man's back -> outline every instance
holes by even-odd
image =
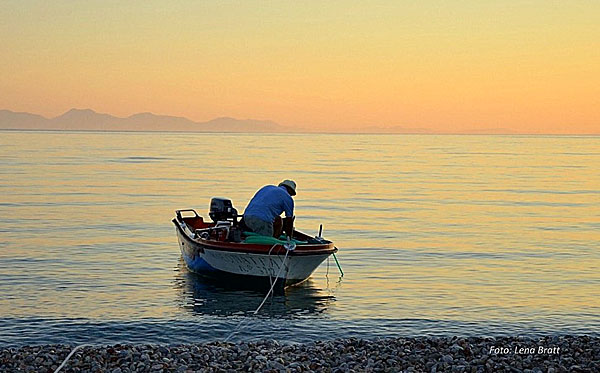
[[[284,211],[287,218],[293,216],[294,202],[292,198],[283,186],[268,185],[263,187],[257,192],[249,203],[244,212],[244,216],[251,216],[270,223]]]

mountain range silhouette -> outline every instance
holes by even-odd
[[[0,110],[0,129],[27,130],[78,130],[101,131],[170,131],[193,132],[288,132],[287,128],[272,121],[265,120],[241,119],[223,117],[204,122],[196,122],[183,117],[160,115],[156,115],[148,112],[135,114],[128,117],[118,117],[108,114],[98,113],[90,109],[72,109],[61,115],[53,118],[48,118],[35,114],[5,110]]]
[[[148,112],[139,113],[126,117],[119,117],[108,114],[96,112],[90,109],[79,109],[73,108],[61,115],[53,118],[47,118],[36,114],[6,110],[0,110],[0,130],[57,130],[92,131],[153,131],[196,132],[227,132],[250,133],[318,133],[407,134],[514,134],[519,132],[502,128],[488,128],[459,131],[435,132],[425,128],[397,126],[378,126],[374,125],[368,126],[331,129],[323,128],[319,129],[287,126],[268,120],[240,119],[229,117],[221,117],[203,122],[199,122],[183,117],[164,115],[158,115]]]

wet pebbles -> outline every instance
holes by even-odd
[[[273,341],[257,341],[237,343],[214,342],[201,344],[164,346],[160,345],[123,345],[83,347],[71,357],[61,372],[102,372],[117,373],[140,372],[357,372],[526,372],[530,373],[547,372],[600,372],[600,337],[586,337],[556,336],[541,338],[505,337],[499,338],[434,338],[428,337],[371,339],[343,339],[313,342],[305,344],[284,344]],[[0,348],[0,372],[54,372],[75,346],[61,345],[10,347]]]

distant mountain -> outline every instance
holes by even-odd
[[[82,130],[105,131],[170,131],[193,132],[288,132],[287,128],[274,122],[248,119],[244,120],[226,117],[218,118],[205,122],[197,122],[181,117],[158,115],[150,113],[143,113],[135,114],[125,118],[117,117],[108,114],[98,113],[90,109],[72,109],[57,117],[49,119],[35,114],[14,112],[7,110],[0,110],[0,129],[52,130]]]
[[[171,130],[192,131],[201,125],[203,132],[207,130],[205,125],[193,121],[183,117],[161,115],[157,115],[147,112],[132,115],[126,118],[128,124],[133,126],[136,128],[143,128],[146,130],[160,131],[165,129],[165,127]]]
[[[0,129],[40,129],[47,125],[48,119],[39,115],[27,113],[19,112],[14,112],[7,110],[0,110]]]
[[[82,110],[78,109],[72,109],[67,112],[59,116],[49,120],[52,129],[69,130],[106,130],[115,129],[122,119],[106,114],[97,113],[90,109],[86,109]]]

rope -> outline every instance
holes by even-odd
[[[271,286],[267,294],[258,307],[253,313],[254,316],[259,312],[272,292],[282,271],[285,266],[285,260],[287,259],[289,252],[295,249],[295,244],[291,243],[294,244],[287,247],[285,245],[282,247],[286,248],[286,252],[279,270],[275,278],[275,281],[272,281]],[[64,360],[58,368],[53,372],[57,373],[64,367],[67,362],[73,355],[77,351],[82,348],[87,347],[92,345],[88,344],[83,344],[75,347]],[[248,319],[242,319],[230,334],[225,340],[227,343],[231,337],[239,331],[242,323]],[[275,243],[271,248],[268,253],[269,257],[272,251],[280,243]],[[271,281],[271,277],[269,273],[270,282]]]
[[[72,356],[76,351],[84,347],[92,346],[89,344],[83,344],[75,347],[64,360],[61,364],[54,372],[55,373],[57,373],[64,367],[66,363]]]
[[[286,252],[278,273],[275,278],[275,281],[273,281],[270,288],[268,292],[258,307],[253,313],[253,316],[257,314],[263,306],[271,294],[283,269],[285,266],[285,261],[289,253],[292,249],[286,248]],[[224,341],[224,342],[228,342],[231,337],[235,334],[241,330],[241,326],[245,320],[249,319],[242,319],[234,329]],[[273,248],[272,246],[269,255]]]
[[[333,254],[332,254],[334,258],[341,275],[341,277],[344,277],[344,274],[337,258],[334,252]],[[336,248],[337,250],[337,247]]]

